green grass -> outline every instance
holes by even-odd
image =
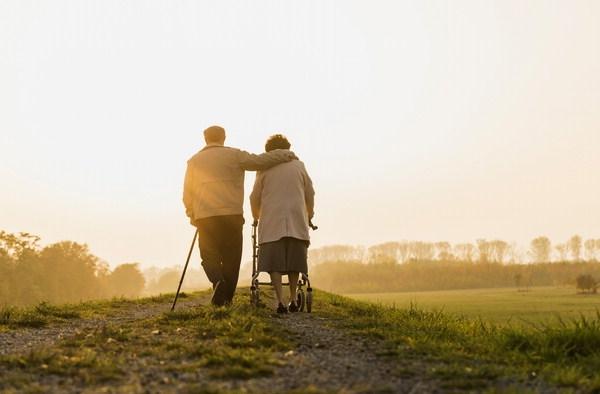
[[[28,327],[37,328],[45,326],[51,323],[58,323],[82,317],[78,307],[71,305],[66,305],[59,307],[51,305],[47,303],[41,303],[36,306],[31,308],[22,308],[6,307],[0,308],[0,329],[14,329],[24,327]]]
[[[432,304],[412,303],[410,296],[395,306],[360,301],[315,290],[314,316],[320,324],[326,324],[361,338],[370,338],[380,343],[379,354],[394,361],[401,376],[435,380],[443,390],[501,391],[506,392],[543,391],[550,384],[568,391],[575,389],[585,392],[600,391],[600,315],[590,309],[583,317],[574,312],[561,319],[548,312],[539,312],[549,299],[561,304],[555,308],[566,312],[574,301],[583,304],[596,297],[569,295],[558,289],[535,289],[525,294],[503,290],[466,292],[461,295],[450,292],[425,293]],[[154,304],[169,305],[173,295],[137,300],[119,299],[62,306],[43,304],[27,309],[4,308],[0,313],[0,326],[10,330],[56,324],[67,324],[75,319],[98,318],[98,325],[48,346],[25,354],[0,356],[0,390],[37,391],[52,391],[49,382],[58,380],[93,390],[107,386],[127,392],[133,374],[151,371],[154,386],[147,389],[158,392],[172,384],[172,376],[201,373],[206,384],[194,388],[199,379],[188,381],[187,389],[196,392],[220,392],[218,382],[230,379],[240,380],[272,375],[286,358],[282,355],[296,346],[275,322],[271,309],[250,307],[247,289],[240,289],[232,308],[217,308],[210,306],[180,307],[174,312],[161,313],[133,321],[105,319],[117,312],[127,314],[130,310]],[[443,294],[445,302],[454,298],[456,307],[462,304],[462,309],[450,313],[442,311],[440,304],[433,304]],[[208,293],[184,295],[191,303],[207,302]],[[528,324],[517,323],[519,314],[526,316],[535,310],[540,313]],[[471,314],[463,312],[470,304],[478,305]],[[515,306],[518,297],[525,297],[528,301]]]
[[[275,352],[291,348],[284,339],[285,335],[270,322],[269,312],[263,309],[256,309],[250,306],[246,296],[232,307],[228,308],[219,308],[209,307],[171,312],[156,320],[157,327],[162,330],[181,333],[182,328],[186,328],[186,336],[191,336],[195,341],[177,341],[166,344],[163,354],[174,365],[180,365],[175,369],[180,370],[199,367],[208,368],[210,376],[217,378],[246,378],[269,375],[274,371],[273,367],[279,365],[280,361],[274,356]],[[181,363],[189,358],[191,364]]]
[[[247,291],[235,299],[234,307],[218,308],[210,306],[180,307],[174,312],[159,313],[147,318],[131,321],[113,321],[100,319],[98,326],[91,329],[78,331],[74,336],[60,340],[52,346],[37,349],[25,354],[0,356],[0,390],[13,389],[36,391],[38,383],[57,378],[69,379],[82,386],[90,387],[97,386],[126,387],[133,366],[139,369],[133,373],[142,373],[148,370],[157,371],[156,383],[168,385],[171,374],[194,373],[199,370],[205,371],[206,376],[217,381],[230,378],[239,379],[270,375],[281,362],[281,355],[293,346],[286,341],[286,335],[274,324],[269,310],[250,307]],[[43,304],[28,310],[12,310],[4,324],[14,329],[34,325],[25,323],[25,316],[31,313],[38,318],[45,318],[45,324],[60,324],[60,320],[80,316],[106,317],[118,309],[152,303],[170,304],[172,294],[163,297],[130,301],[120,299],[60,307]],[[207,294],[195,294],[189,299],[205,302]],[[31,376],[40,376],[39,382],[31,381]],[[160,371],[166,372],[162,377]]]
[[[135,299],[115,298],[108,300],[88,301],[75,304],[54,305],[44,302],[32,307],[12,307],[10,306],[0,307],[0,332],[25,327],[38,328],[50,325],[65,323],[72,319],[87,318],[100,318],[121,311],[126,311],[135,306],[145,306],[153,304],[164,304],[173,301],[173,293],[145,298]],[[190,296],[185,293],[181,293],[179,299],[182,300]]]
[[[368,301],[401,308],[408,308],[413,305],[426,310],[441,310],[450,313],[501,324],[508,323],[512,325],[520,324],[524,325],[537,324],[558,324],[560,319],[568,319],[577,318],[581,316],[592,317],[596,316],[596,312],[600,307],[600,295],[591,295],[577,294],[574,288],[535,287],[526,292],[520,292],[513,288],[440,291],[391,293],[349,294],[347,296],[357,300]]]
[[[316,308],[322,310],[334,326],[350,331],[356,335],[384,340],[388,354],[397,357],[399,361],[414,360],[427,360],[430,364],[424,372],[441,381],[444,388],[466,390],[487,388],[493,388],[493,381],[509,376],[526,387],[542,384],[539,378],[567,389],[575,388],[585,391],[600,391],[600,330],[600,315],[557,320],[551,324],[517,325],[498,324],[477,318],[470,318],[437,310],[424,310],[412,305],[407,308],[381,305],[354,300],[344,297],[318,292]]]

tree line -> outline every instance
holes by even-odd
[[[462,243],[410,241],[388,242],[368,247],[348,245],[331,245],[309,251],[312,279],[320,288],[340,293],[444,290],[495,287],[515,287],[521,290],[534,286],[563,285],[576,286],[587,291],[589,282],[598,285],[600,276],[600,239],[588,239],[584,241],[580,235],[574,235],[564,242],[553,245],[549,238],[544,236],[536,237],[530,242],[528,250],[522,252],[516,244],[500,240],[479,239],[474,243]]]
[[[317,287],[338,292],[365,292],[458,289],[466,288],[574,284],[578,276],[585,275],[600,279],[600,263],[596,263],[600,253],[600,239],[584,239],[577,235],[555,245],[545,236],[537,237],[531,241],[527,253],[520,252],[516,245],[500,240],[479,239],[474,243],[462,243],[410,241],[388,242],[368,247],[345,245],[334,245],[308,250],[312,278]],[[44,301],[59,303],[124,296],[135,297],[145,294],[174,292],[180,276],[180,267],[149,269],[142,273],[136,263],[121,264],[111,271],[108,264],[92,254],[87,245],[65,240],[41,248],[39,237],[28,233],[11,234],[0,230],[0,305],[30,305]],[[183,287],[187,290],[209,287],[203,272],[191,268]],[[250,276],[250,265],[242,268],[240,276],[242,283]],[[526,259],[534,264],[524,264]]]
[[[511,264],[448,261],[413,261],[402,264],[397,264],[389,261],[372,264],[367,264],[357,261],[333,261],[322,263],[311,268],[311,281],[318,288],[338,293],[359,293],[448,290],[483,288],[502,288],[511,287],[523,291],[535,286],[560,286],[577,287],[586,291],[587,287],[580,285],[581,277],[589,278],[590,283],[597,284],[600,277],[600,262],[570,262]]]
[[[435,261],[446,262],[456,261],[465,262],[494,263],[519,263],[532,262],[536,263],[555,262],[580,262],[584,261],[593,262],[597,261],[600,254],[600,239],[588,239],[584,241],[580,235],[574,235],[564,242],[553,245],[549,238],[545,236],[536,237],[530,243],[528,250],[522,251],[517,244],[498,239],[494,240],[479,239],[474,243],[461,243],[453,244],[444,241],[438,242],[408,241],[388,242],[367,247],[348,245],[333,245],[309,250],[309,260],[313,266],[324,262],[345,261],[357,261],[369,263],[394,262],[398,263]]]
[[[11,234],[0,230],[0,305],[32,305],[43,301],[55,303],[64,303],[95,299],[115,297],[136,297],[142,294],[145,284],[145,280],[136,263],[121,264],[111,271],[106,263],[90,253],[87,245],[69,241],[63,241],[43,247],[39,245],[40,237],[27,233]]]

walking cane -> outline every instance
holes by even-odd
[[[190,259],[198,234],[198,230],[196,230],[193,239],[187,258],[179,283],[175,298],[172,305],[171,310],[172,311],[174,310],[180,291],[185,275]]]

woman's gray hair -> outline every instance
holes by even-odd
[[[265,145],[265,151],[267,152],[278,149],[288,149],[292,146],[288,140],[284,135],[280,134],[275,134],[275,135],[270,136]]]

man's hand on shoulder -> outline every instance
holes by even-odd
[[[283,149],[278,149],[271,152],[280,152],[281,155],[289,161],[295,160],[299,160],[299,159],[296,154],[292,151]]]

